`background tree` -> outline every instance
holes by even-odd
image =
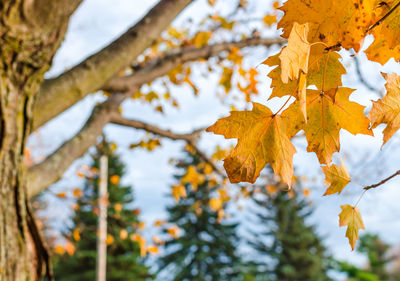
[[[257,221],[252,224],[261,226],[261,230],[255,230],[251,231],[253,237],[249,242],[256,252],[257,259],[253,261],[256,265],[255,270],[255,275],[261,280],[295,280],[304,281],[308,280],[323,281],[332,280],[327,276],[331,261],[321,240],[316,233],[315,227],[307,223],[313,212],[312,208],[307,201],[300,193],[300,186],[296,185],[291,191],[282,190],[283,185],[279,184],[275,185],[270,185],[266,188],[260,188],[258,192],[252,194],[252,200],[256,205],[255,213]]]
[[[379,235],[367,233],[360,238],[360,243],[356,250],[368,257],[368,263],[363,269],[346,262],[337,262],[341,271],[346,273],[350,280],[369,280],[392,281],[400,280],[400,276],[398,273],[389,271],[390,264],[394,258],[390,245],[381,240]]]
[[[167,209],[169,216],[167,222],[178,228],[182,234],[177,237],[172,237],[165,242],[165,255],[160,258],[159,268],[162,274],[166,274],[165,279],[178,281],[189,280],[197,281],[210,280],[242,280],[241,274],[243,265],[237,251],[240,240],[236,233],[237,224],[223,221],[224,209],[228,207],[225,202],[227,194],[210,176],[211,167],[203,161],[197,153],[187,152],[185,159],[178,162],[177,166],[183,172],[176,176],[177,185],[173,186],[173,190],[182,189],[179,193],[175,191],[174,195],[178,201]]]
[[[126,280],[148,280],[151,276],[140,255],[140,249],[138,244],[130,239],[137,231],[139,227],[138,210],[131,208],[134,202],[132,186],[121,184],[120,180],[125,174],[124,165],[112,149],[113,145],[103,140],[92,155],[91,175],[86,178],[82,194],[77,201],[77,208],[73,217],[73,225],[67,230],[67,234],[71,240],[75,240],[75,253],[71,256],[67,255],[57,256],[54,271],[56,280],[83,281],[95,280],[96,276],[97,236],[98,214],[98,200],[100,157],[105,154],[108,158],[108,193],[107,226],[107,280],[121,281]]]

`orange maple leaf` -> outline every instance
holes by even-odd
[[[389,16],[384,19],[384,24],[380,24],[376,26],[372,29],[370,33],[374,35],[374,41],[365,52],[366,52],[368,59],[381,63],[382,65],[386,63],[389,59],[393,57],[396,61],[400,61],[400,36],[397,35],[400,34],[400,10],[396,8]],[[389,12],[394,6],[398,4],[398,0],[389,0],[382,3],[386,4],[378,4],[378,7],[375,8],[376,18],[381,18]]]
[[[252,111],[232,111],[230,116],[219,120],[213,125],[207,129],[208,132],[223,135],[227,138],[237,138],[238,142],[236,146],[224,160],[224,166],[231,182],[235,183],[243,181],[254,183],[263,168],[268,162],[277,174],[281,176],[283,181],[291,186],[293,178],[293,167],[292,162],[293,156],[296,150],[290,140],[300,129],[297,120],[301,120],[298,110],[294,111],[290,108],[284,111],[282,115],[274,115],[269,108],[254,102]],[[289,116],[293,120],[289,122]]]
[[[353,48],[357,51],[361,48],[362,41],[366,34],[367,29],[372,25],[375,18],[375,8],[377,1],[372,0],[337,1],[315,0],[289,0],[280,8],[285,14],[278,24],[278,28],[283,28],[283,37],[288,38],[293,26],[295,22],[309,24],[309,31],[308,40],[310,43],[323,42],[328,46],[333,46],[339,43],[345,48],[349,49]]]

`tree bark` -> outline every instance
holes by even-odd
[[[43,16],[39,16],[34,8],[38,4],[33,0],[2,0],[0,4],[0,280],[9,281],[36,280],[47,271],[50,278],[47,252],[42,242],[29,208],[25,179],[26,168],[24,162],[25,143],[30,132],[32,120],[33,101],[53,57],[61,42],[67,27],[67,19],[80,1],[70,1],[69,8],[58,14],[58,19],[52,18],[52,26],[44,24]],[[59,2],[66,4],[65,0]]]

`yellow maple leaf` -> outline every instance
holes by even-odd
[[[56,194],[57,197],[62,198],[66,198],[67,196],[65,192],[60,192]]]
[[[77,188],[76,187],[73,191],[73,196],[79,198],[81,198],[83,195],[83,193],[81,189]]]
[[[123,229],[121,230],[119,235],[121,239],[126,239],[128,236],[128,231],[125,229]]]
[[[332,158],[332,154],[340,150],[339,132],[343,128],[354,135],[359,134],[374,135],[369,128],[369,121],[364,113],[364,107],[354,102],[349,101],[349,96],[354,90],[349,88],[341,87],[342,88],[332,89],[322,93],[316,90],[307,90],[307,114],[308,122],[303,126],[308,143],[307,151],[316,153],[320,163],[325,164],[331,163]]]
[[[180,231],[179,227],[175,226],[173,226],[167,229],[167,233],[171,236],[176,239],[180,237],[179,236],[178,232]]]
[[[114,206],[115,211],[117,212],[121,212],[121,211],[123,208],[122,204],[120,203],[116,203]]]
[[[322,169],[325,175],[325,184],[329,186],[324,195],[330,195],[336,193],[340,194],[344,188],[351,180],[345,165],[343,161],[341,161],[341,166],[338,166],[333,164],[329,166],[322,167]]]
[[[187,196],[186,190],[184,186],[182,185],[176,185],[172,186],[172,194],[176,202],[177,202],[181,199],[179,198],[186,198]]]
[[[112,244],[114,242],[114,238],[111,234],[107,234],[106,240],[106,244],[107,246]]]
[[[263,17],[263,23],[268,26],[270,26],[274,24],[277,20],[276,15],[275,15],[268,14]]]
[[[158,247],[154,245],[150,245],[149,247],[148,245],[147,251],[152,254],[156,254],[159,253],[159,249]]]
[[[54,247],[53,251],[58,255],[63,255],[65,252],[65,250],[63,246],[62,245],[58,245]]]
[[[198,185],[204,182],[205,178],[203,174],[198,173],[195,166],[189,166],[185,175],[182,177],[181,182],[182,184],[189,183],[192,185],[193,190],[197,190]]]
[[[346,237],[347,237],[351,246],[352,250],[354,250],[357,239],[358,241],[359,233],[359,229],[365,229],[361,216],[359,209],[350,205],[343,205],[339,207],[341,207],[342,211],[339,215],[339,225],[341,226],[345,226],[347,225]]]
[[[110,177],[110,183],[115,185],[119,183],[120,178],[119,175],[114,175]]]
[[[164,220],[157,220],[154,222],[154,226],[156,227],[160,227],[167,222]]]
[[[280,175],[283,181],[290,185],[292,184],[293,170],[292,159],[296,150],[290,140],[300,129],[298,126],[300,118],[290,107],[280,115],[273,114],[269,108],[254,102],[252,111],[241,111],[231,112],[230,116],[220,119],[213,125],[207,129],[208,132],[223,135],[227,138],[237,138],[238,142],[236,146],[224,160],[224,165],[231,183],[237,183],[243,181],[254,183],[261,171],[267,163],[270,163],[276,174]],[[291,116],[291,122],[287,116]]]
[[[354,48],[356,52],[360,49],[362,42],[367,30],[373,22],[375,18],[375,11],[374,11],[376,0],[331,1],[321,0],[287,0],[280,9],[285,13],[278,24],[278,28],[283,28],[283,37],[288,38],[293,26],[295,22],[309,24],[309,29],[308,42],[312,43],[319,42],[323,42],[328,46],[333,46],[339,43],[346,49]]]
[[[397,35],[400,34],[400,10],[395,8],[390,15],[385,18],[384,24],[380,24],[376,26],[372,29],[370,33],[374,35],[374,40],[367,50],[365,51],[367,55],[368,59],[381,63],[382,65],[386,63],[389,59],[393,57],[396,61],[400,61],[400,36]],[[398,4],[398,0],[389,0],[384,2],[379,1],[376,3],[377,7],[375,8],[376,18],[379,19],[386,15],[394,6]]]
[[[377,101],[373,103],[372,109],[369,114],[369,117],[372,123],[372,128],[375,128],[379,125],[383,123],[388,124],[382,133],[384,134],[382,147],[400,128],[400,76],[394,73],[390,75],[384,73],[384,77],[387,81],[386,87],[387,93],[384,97]]]
[[[73,237],[75,241],[80,241],[81,237],[80,236],[80,232],[79,228],[75,228],[73,232]]]
[[[310,45],[307,40],[307,36],[309,31],[308,24],[301,25],[295,22],[289,37],[288,44],[285,48],[283,48],[279,57],[281,61],[281,78],[284,83],[288,83],[290,79],[291,80],[298,79],[300,72],[307,73],[308,71],[308,66],[310,50]]]
[[[340,61],[341,57],[338,53],[330,51],[331,52],[326,52],[324,46],[319,44],[311,47],[310,53],[306,87],[310,85],[315,85],[320,90],[336,88],[342,85],[341,80],[341,76],[346,73],[345,69]],[[267,75],[272,79],[271,86],[273,89],[269,99],[276,97],[282,97],[287,95],[291,95],[297,97],[299,86],[299,81],[295,80],[291,80],[286,83],[282,83],[281,74],[282,70],[280,64],[280,53],[270,57],[266,60],[263,63],[271,67],[276,67]]]
[[[214,211],[217,211],[221,209],[223,205],[223,203],[221,199],[219,198],[213,198],[209,200],[209,204],[210,208]]]
[[[210,32],[201,31],[197,33],[192,40],[193,45],[199,48],[207,45],[209,40],[211,37],[212,33]]]

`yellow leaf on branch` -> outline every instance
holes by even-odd
[[[223,205],[223,203],[221,199],[219,198],[212,198],[211,200],[210,198],[209,204],[210,208],[214,211],[217,211],[221,209]]]
[[[309,29],[307,23],[302,25],[295,22],[289,37],[288,44],[281,52],[279,57],[281,61],[281,78],[284,83],[288,83],[290,80],[294,80],[299,78],[300,70],[304,73],[308,73],[308,66],[310,50],[310,45],[307,40]]]
[[[187,196],[186,190],[184,186],[182,185],[176,185],[172,186],[172,194],[176,202],[177,202],[181,199],[179,198],[186,198]]]
[[[369,121],[364,112],[364,107],[355,102],[349,101],[349,96],[354,90],[349,88],[342,87],[322,93],[318,90],[307,90],[307,114],[308,122],[303,126],[308,143],[307,151],[316,153],[321,164],[329,164],[332,160],[332,154],[340,150],[339,132],[343,128],[354,135],[358,134],[373,135],[372,131],[369,128]]]
[[[383,132],[384,135],[383,140],[383,146],[400,128],[400,76],[394,73],[392,75],[384,74],[384,78],[386,79],[387,83],[386,85],[387,93],[384,97],[377,101],[373,103],[372,109],[369,114],[369,117],[372,123],[372,128],[375,128],[379,125],[383,123],[388,124]]]
[[[376,0],[331,1],[321,0],[287,0],[280,9],[285,13],[278,24],[278,28],[283,28],[283,37],[288,38],[291,31],[296,22],[301,23],[308,23],[309,27],[308,42],[313,43],[322,41],[328,46],[333,46],[339,43],[346,49],[354,48],[357,53],[360,48],[367,30],[372,24],[375,17]]]
[[[322,169],[325,175],[325,184],[329,186],[324,195],[330,195],[336,193],[340,194],[345,187],[351,180],[346,167],[343,161],[342,160],[341,165],[342,166],[333,165],[322,167]]]
[[[359,209],[350,205],[342,205],[341,207],[342,211],[339,215],[339,225],[342,226],[347,226],[346,236],[348,239],[351,246],[352,250],[354,250],[357,239],[358,241],[359,233],[359,229],[365,229],[361,216]]]
[[[398,63],[400,60],[400,36],[397,35],[400,34],[400,10],[396,9],[384,20],[384,24],[380,24],[376,26],[372,29],[370,33],[374,36],[374,40],[367,50],[365,51],[367,55],[368,59],[381,63],[382,65],[386,63],[390,58],[394,58]],[[375,8],[376,18],[381,18],[387,14],[393,7],[399,3],[398,0],[387,0],[389,1],[379,2],[384,4],[379,5]]]
[[[243,181],[254,183],[263,168],[269,163],[277,174],[281,176],[283,181],[289,185],[292,185],[293,171],[292,159],[296,150],[290,140],[300,129],[300,119],[299,112],[294,107],[290,107],[280,115],[273,114],[269,108],[254,102],[252,111],[232,111],[230,116],[219,120],[213,125],[207,129],[208,132],[223,135],[227,138],[237,138],[238,142],[236,146],[224,161],[224,166],[231,182],[235,183]],[[289,115],[292,120],[289,122]]]

